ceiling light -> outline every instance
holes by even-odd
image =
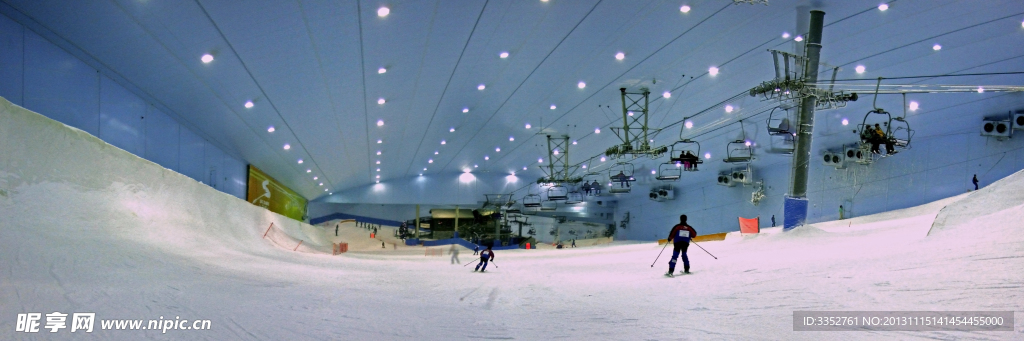
[[[301,159],[298,159],[297,162],[298,164],[302,164],[305,162]]]
[[[919,103],[915,101],[911,101],[909,104],[909,110],[914,111],[918,110],[919,108]]]
[[[606,157],[602,156],[600,159],[601,162],[605,162],[606,161]]]
[[[474,164],[473,168],[474,166],[474,168],[478,168],[478,165]]]
[[[501,151],[500,147],[499,147],[495,148],[495,150],[496,152],[500,152]]]
[[[329,192],[329,195],[333,195],[333,192]]]
[[[375,178],[378,179],[380,178],[380,175],[376,175]]]
[[[468,168],[464,168],[463,171],[465,173],[470,173],[472,170],[471,169],[467,167]]]
[[[543,163],[543,159],[541,158],[539,158],[538,161],[538,163]]]
[[[783,32],[782,37],[784,39],[788,39],[790,36],[791,35],[787,32]]]
[[[323,183],[319,183],[319,186],[323,186]]]
[[[422,173],[418,173],[420,174],[418,175],[422,177],[424,175]]]
[[[382,140],[378,139],[377,142],[377,144],[382,144]]]
[[[744,143],[747,147],[751,146],[752,142],[748,140]]]
[[[855,67],[855,71],[859,74],[861,74],[865,72],[866,70],[865,66],[861,65],[859,65]]]
[[[841,124],[845,126],[849,124],[849,120],[847,118],[843,118],[841,122]]]
[[[443,139],[440,143],[441,145],[445,145],[446,143],[445,139],[444,141]]]
[[[387,69],[383,67],[380,67],[378,70],[378,74],[383,74],[387,72]]]
[[[433,159],[429,159],[428,162],[429,163],[433,163]]]
[[[378,164],[382,163],[378,160],[376,162],[376,164],[380,165]]]
[[[652,175],[657,173],[657,171],[652,169],[651,172]]]
[[[290,144],[287,144],[287,143],[283,145],[283,149],[285,150],[289,150],[291,148]]]
[[[586,169],[587,168],[587,164],[586,166],[585,164],[581,166],[581,168]]]
[[[311,173],[311,169],[307,169],[307,173]]]
[[[315,176],[314,175],[313,180],[318,180],[318,178],[319,177]]]
[[[439,153],[440,152],[436,151],[435,150],[434,155],[438,155]]]
[[[251,101],[248,101],[244,103],[244,107],[248,109],[248,108],[252,108],[254,105],[255,104]]]
[[[662,95],[662,97],[668,99],[666,98],[671,98],[671,92],[669,91],[665,91]]]
[[[885,3],[878,5],[878,9],[881,11],[885,11],[889,8],[888,4]]]
[[[484,158],[485,160],[489,160],[489,156],[485,156]]]
[[[725,106],[725,110],[727,113],[731,113],[734,109],[735,108],[731,105],[727,105]]]
[[[378,169],[377,167],[376,172],[380,172],[381,171],[379,167]]]
[[[378,16],[381,17],[385,17],[390,14],[390,9],[387,7],[380,7],[377,11]]]
[[[932,48],[934,51],[938,51],[942,49],[942,46],[939,44],[934,44]]]
[[[272,126],[269,126],[267,130],[269,133],[273,133],[276,129]]]
[[[514,137],[510,136],[509,139],[510,142],[515,140]]]
[[[423,171],[427,171],[427,168],[423,168]]]
[[[455,132],[455,127],[454,129],[453,127],[449,129],[449,132]]]
[[[802,42],[804,39],[803,37],[798,35],[794,39],[794,41],[798,42]]]
[[[719,72],[719,68],[713,66],[709,68],[708,71],[711,76],[716,76]]]
[[[479,84],[481,85],[478,85],[477,89],[479,90],[483,90],[487,87],[483,84]]]
[[[553,110],[557,109],[557,106],[555,104],[551,104],[550,107],[551,110]]]
[[[983,87],[978,87],[977,90],[978,93],[984,93],[984,91]]]
[[[615,59],[618,60],[623,60],[625,55],[624,54],[623,52],[619,52],[615,54]]]
[[[580,81],[577,85],[579,89],[584,89],[586,87],[586,83],[582,81]]]
[[[554,150],[553,153],[555,155],[559,155],[559,154],[558,150]]]
[[[632,111],[628,111],[627,113],[629,117],[630,115],[630,117],[634,116],[634,113]]]
[[[384,125],[384,121],[382,120],[378,120],[377,122],[377,126],[382,126]]]
[[[323,190],[326,191],[328,191],[328,189]],[[330,192],[329,194],[331,194]]]
[[[213,61],[214,59],[214,57],[210,54],[204,54],[203,56],[202,54],[201,61],[204,63],[209,63]]]
[[[577,141],[573,141],[572,143],[573,145],[577,145]]]
[[[499,53],[499,57],[505,59],[503,58],[507,58],[509,55],[509,53],[505,51],[503,51]]]
[[[525,125],[525,129],[531,129],[532,126],[528,123],[526,124]]]
[[[711,154],[710,152],[706,152],[704,156],[706,158],[704,159],[709,159],[711,158]]]
[[[523,169],[524,171],[527,170],[527,167],[524,166]]]
[[[594,133],[596,134],[600,134],[601,131],[600,128],[595,128]]]
[[[386,103],[386,100],[383,98],[379,98],[377,102],[378,104],[382,105]]]
[[[687,5],[684,5],[680,7],[680,12],[684,13],[688,13],[691,9],[691,7]]]
[[[469,111],[469,109],[467,108],[463,108],[462,111],[464,113],[468,113]]]
[[[380,155],[383,153],[381,151],[377,151],[376,155]]]
[[[691,121],[686,121],[685,124],[684,124],[687,129],[691,129],[693,126],[693,122]]]

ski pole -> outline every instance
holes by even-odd
[[[464,267],[476,262],[480,260],[479,259],[475,259],[475,260],[471,262],[466,264],[465,266],[464,264]]]
[[[498,267],[494,261],[490,261],[490,265],[491,263],[495,268],[499,268]]]
[[[656,258],[655,260],[651,265],[652,268],[654,264],[655,264],[658,259],[660,259],[660,255],[662,254],[669,244],[667,241],[665,245],[659,254]]]
[[[696,245],[710,255],[715,259],[717,260],[717,257],[716,257],[709,252],[705,249],[695,242],[692,242]]]

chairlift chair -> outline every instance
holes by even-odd
[[[746,163],[751,161],[752,157],[752,147],[748,145],[746,141],[740,140],[736,140],[727,144],[727,157],[722,161],[728,163]]]
[[[536,208],[541,206],[542,199],[539,194],[526,194],[522,200],[523,206],[529,208]]]
[[[557,201],[566,200],[568,193],[568,189],[562,185],[556,184],[547,189],[547,199],[550,201]]]
[[[618,188],[613,185],[609,186],[609,193],[629,193],[631,185],[628,183],[635,181],[634,175],[634,167],[632,164],[624,162],[619,162],[612,166],[609,171],[609,178],[612,183],[619,183]]]
[[[703,160],[699,157],[701,152],[699,143],[688,139],[687,139],[676,142],[670,146],[670,161],[684,165],[681,170],[686,171],[698,171],[697,165],[702,164]]]
[[[784,109],[786,114],[780,116],[781,118],[775,115],[778,107],[772,109],[766,123],[767,128],[769,135],[791,135],[794,133],[792,123],[795,119],[790,118],[788,109]]]
[[[908,149],[910,148],[910,143],[915,131],[911,129],[909,123],[902,117],[896,117],[889,121],[890,132],[889,136],[895,148]]]
[[[577,190],[574,190],[569,192],[568,193],[564,203],[568,204],[576,204],[580,203],[584,201],[584,197],[583,193]]]
[[[681,163],[671,162],[660,164],[658,170],[658,174],[656,177],[657,180],[668,181],[678,181],[681,177],[683,167]]]

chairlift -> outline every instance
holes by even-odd
[[[574,190],[569,192],[568,193],[564,203],[568,204],[576,204],[580,203],[584,201],[584,197],[583,193],[577,190]]]
[[[630,193],[630,182],[636,181],[633,175],[634,173],[634,167],[632,164],[624,162],[619,162],[612,166],[609,171],[609,178],[612,183],[619,183],[618,187],[614,186],[610,186],[609,191],[611,193]]]
[[[727,157],[722,161],[728,163],[746,163],[751,161],[752,157],[752,148],[747,141],[741,140],[736,140],[727,144]]]
[[[697,165],[703,163],[699,156],[701,151],[699,143],[686,138],[685,140],[678,141],[670,146],[670,161],[683,165],[682,170],[685,171],[697,171],[698,169]]]
[[[658,170],[658,174],[656,177],[657,180],[668,181],[675,181],[680,180],[683,169],[682,163],[672,162],[660,164]]]
[[[915,131],[911,129],[909,123],[902,117],[894,117],[889,123],[890,132],[889,136],[890,140],[894,147],[905,149],[909,149],[911,140],[915,132]]]
[[[787,135],[792,136],[794,132],[792,124],[796,119],[790,117],[789,113],[789,109],[784,109],[784,114],[780,115],[776,115],[776,110],[780,108],[778,107],[772,109],[766,123],[767,128],[769,135]]]
[[[568,190],[564,185],[555,184],[548,188],[546,193],[547,195],[547,200],[551,201],[555,201],[566,200],[568,192]]]
[[[876,108],[869,111],[863,118],[862,123],[857,126],[857,130],[854,132],[858,134],[862,146],[870,145],[870,151],[884,157],[894,154],[890,153],[883,155],[878,150],[878,146],[886,143],[891,144],[893,148],[900,146],[902,149],[907,147],[913,134],[913,130],[911,130],[908,123],[901,117],[894,118],[890,113],[880,108]],[[873,127],[880,124],[885,126],[879,128],[884,129],[882,139],[878,139]],[[896,138],[893,133],[892,127],[894,123],[900,125],[898,129],[900,138]]]
[[[523,206],[530,208],[536,208],[541,206],[542,199],[539,194],[526,194],[522,200]]]

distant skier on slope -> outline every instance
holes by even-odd
[[[672,257],[669,262],[669,270],[665,275],[669,277],[673,277],[673,273],[675,268],[677,256],[681,256],[684,264],[684,273],[689,273],[690,266],[688,258],[686,254],[690,240],[697,236],[695,229],[687,224],[687,215],[680,215],[680,223],[674,226],[668,237],[668,241],[674,242],[674,249]]]
[[[494,254],[490,245],[484,251],[480,252],[480,261],[473,272],[479,271],[484,273],[488,263],[494,259]]]

